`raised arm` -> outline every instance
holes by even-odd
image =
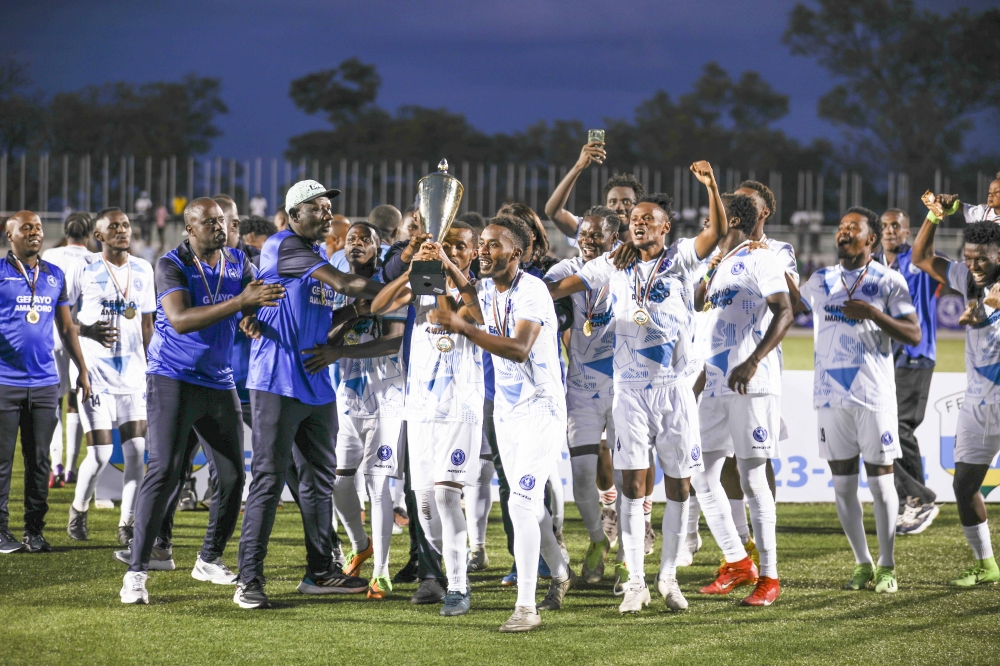
[[[711,165],[706,161],[698,161],[691,165],[690,169],[696,177],[708,189],[709,207],[709,225],[695,237],[695,249],[700,260],[708,257],[714,250],[722,238],[727,234],[728,224],[718,187]]]
[[[382,283],[361,276],[343,272],[326,263],[312,272],[311,276],[339,292],[348,296],[360,299],[372,299],[377,296],[383,287]]]
[[[180,334],[192,333],[209,327],[249,307],[273,307],[278,305],[278,299],[284,298],[285,290],[281,284],[264,284],[262,280],[253,280],[237,297],[211,305],[192,307],[190,300],[190,295],[188,289],[176,289],[161,297],[161,304],[165,314],[172,327]]]
[[[578,222],[576,216],[571,212],[565,209],[571,191],[582,172],[593,162],[602,163],[606,157],[603,142],[591,142],[582,147],[578,160],[556,187],[545,206],[545,213],[553,222],[558,229],[568,237],[575,237],[577,233]]]
[[[370,303],[370,310],[372,314],[379,315],[399,308],[411,302],[413,297],[409,282],[409,272],[407,271],[386,285]]]
[[[948,284],[947,276],[949,264],[948,260],[935,254],[934,241],[938,224],[930,213],[925,219],[913,243],[911,261],[920,269],[942,284]]]

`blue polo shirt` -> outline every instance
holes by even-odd
[[[311,276],[317,269],[328,265],[327,259],[317,246],[290,230],[285,230],[270,237],[263,246],[259,261],[259,278],[268,284],[277,283],[286,287],[285,298],[280,300],[277,307],[262,308],[258,313],[262,336],[252,343],[247,389],[264,391],[296,399],[309,405],[322,405],[335,401],[336,394],[329,372],[308,373],[304,367],[302,351],[326,343],[328,331],[331,327],[335,291]]]
[[[171,325],[162,308],[162,297],[179,290],[187,290],[192,308],[211,305],[211,294],[207,292],[195,262],[199,261],[191,249],[189,240],[185,240],[181,245],[161,257],[157,262],[154,274],[157,296],[157,314],[153,337],[149,346],[147,374],[154,374],[197,385],[229,391],[235,387],[231,362],[231,352],[240,315],[237,313],[204,329],[192,333],[180,334]],[[226,259],[225,272],[216,302],[222,302],[239,295],[254,278],[252,267],[245,254],[237,249],[223,247],[222,252]],[[201,265],[210,289],[215,291],[222,265],[221,259],[214,268],[202,261]]]
[[[921,343],[915,346],[904,345],[894,341],[892,346],[896,367],[912,368],[933,367],[936,361],[937,291],[940,283],[912,263],[912,247],[907,244],[899,245],[895,262],[890,267],[903,275],[908,287],[921,329]],[[882,263],[886,263],[883,251],[875,257]]]
[[[58,384],[59,380],[53,355],[56,307],[68,304],[64,272],[54,264],[38,259],[38,274],[35,291],[35,308],[41,319],[34,325],[27,321],[26,316],[31,306],[31,288],[18,267],[14,254],[10,251],[0,265],[0,346],[0,385],[23,387],[44,387]],[[30,277],[34,277],[35,270],[25,265]]]

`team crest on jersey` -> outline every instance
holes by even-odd
[[[731,272],[734,275],[738,275],[742,273],[746,268],[744,262],[736,262],[734,266],[732,267]]]
[[[58,284],[56,279],[53,275],[49,274],[47,277],[47,281],[50,286],[53,287],[57,287]]]
[[[881,435],[881,441],[884,446],[890,446],[893,442],[893,436],[888,430]]]
[[[239,279],[240,275],[239,268],[235,266],[230,265],[227,269],[227,274],[230,279]]]
[[[649,300],[656,303],[660,303],[667,299],[670,295],[670,289],[663,280],[658,280],[651,289],[649,296]]]
[[[451,461],[454,465],[459,466],[463,465],[466,460],[466,455],[463,451],[459,449],[455,449],[451,455]]]
[[[874,281],[866,281],[861,288],[862,293],[870,297],[874,297],[878,292],[878,284]]]
[[[380,460],[384,462],[388,460],[392,457],[392,448],[387,445],[381,445],[377,450],[377,456]]]
[[[529,474],[522,476],[519,482],[519,486],[524,490],[529,491],[533,489],[535,485],[535,478]]]
[[[692,461],[697,462],[700,458],[701,454],[701,450],[700,446],[696,445],[691,449],[691,457]]]
[[[142,281],[140,278],[136,277],[133,282],[133,285],[136,291],[142,291],[143,285]]]
[[[757,442],[762,443],[767,440],[768,434],[767,430],[762,427],[758,427],[753,430],[752,436]]]

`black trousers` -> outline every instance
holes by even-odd
[[[0,529],[7,529],[9,525],[9,512],[8,505],[16,443],[19,429],[21,436],[21,446],[24,463],[24,532],[40,533],[45,525],[50,468],[49,447],[58,419],[59,385],[31,388],[4,385],[0,384]]]
[[[246,503],[239,549],[240,581],[247,583],[263,575],[263,565],[278,503],[293,459],[298,473],[298,500],[306,533],[307,572],[316,576],[332,570],[332,500],[336,466],[335,445],[338,421],[335,402],[319,405],[309,405],[298,400],[263,391],[250,390],[254,427],[252,439],[253,455],[251,464],[252,478]]]
[[[412,490],[409,457],[410,448],[407,443],[403,448],[404,454],[403,461],[405,473],[404,488],[404,497],[407,513],[409,517],[408,529],[410,540],[410,561],[417,561],[417,575],[421,580],[431,578],[446,579],[441,555],[435,552],[430,546],[418,519],[419,508],[414,491]],[[406,442],[407,434],[407,422],[403,420],[400,435],[401,441]]]
[[[922,503],[933,503],[936,499],[936,493],[924,484],[925,479],[921,455],[915,431],[924,419],[930,386],[934,368],[895,368],[895,375],[897,398],[899,438],[903,457],[895,462],[895,484],[901,505],[906,503],[906,497],[918,497]]]
[[[182,479],[198,442],[197,438],[190,437],[192,429],[197,430],[202,439],[206,456],[215,469],[218,483],[218,494],[210,509],[210,521],[200,555],[203,561],[211,561],[222,555],[238,521],[245,476],[240,402],[235,389],[223,390],[204,387],[158,375],[147,375],[147,433],[148,469],[137,496],[130,571],[147,571],[151,551],[165,520],[169,520],[169,533]]]

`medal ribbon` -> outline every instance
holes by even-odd
[[[844,275],[843,268],[840,277],[843,285],[848,295],[848,300],[853,300],[853,294],[866,275],[869,269],[871,261],[869,261],[860,275],[854,283],[852,287],[848,288]]]
[[[15,260],[20,273],[25,279],[29,287],[31,294],[31,301],[30,310],[34,310],[35,302],[36,283],[39,275],[40,265],[36,259],[36,264],[33,278],[30,278],[27,270],[19,259],[11,253]]]
[[[101,259],[116,289],[116,291],[127,306],[128,304],[128,294],[131,283],[131,262],[127,260],[127,265],[128,269],[126,286],[124,290],[120,286],[110,265],[106,260],[102,252]]]
[[[508,319],[511,308],[510,296],[516,287],[523,272],[520,268],[506,293],[504,318],[500,330],[501,337],[508,337],[507,332],[507,327]],[[492,305],[494,318],[494,322],[500,327],[500,322],[499,311],[497,307],[499,296],[494,283],[494,296]]]
[[[214,293],[210,289],[205,273],[201,265],[201,260],[195,255],[195,264],[207,293],[211,298],[211,304],[214,305],[216,303],[218,295],[221,291],[221,287],[224,279],[226,266],[225,253],[220,251],[219,276],[216,289]]]
[[[665,246],[658,259],[654,265],[649,277],[645,280],[646,286],[644,292],[641,285],[642,278],[638,259],[634,260],[633,269],[634,271],[633,290],[637,304],[640,309],[644,309],[645,304],[649,297],[652,284],[658,274],[667,250]]]
[[[609,285],[606,285],[600,289],[595,300],[591,303],[591,297],[592,291],[588,289],[587,292],[587,299],[586,320],[590,321],[597,306],[605,295]]]

